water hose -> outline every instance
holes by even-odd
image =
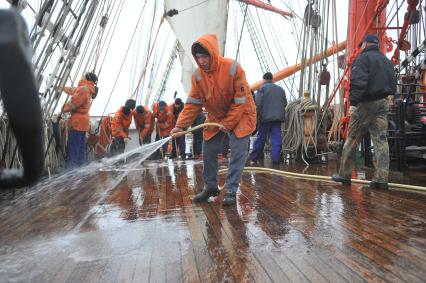
[[[218,123],[211,122],[207,122],[188,129],[182,132],[176,133],[177,134],[180,136],[198,130],[198,129],[210,126],[214,126],[216,127],[223,128],[223,125]],[[171,137],[174,138],[175,136],[175,134],[172,134]]]
[[[248,173],[264,173],[277,175],[285,177],[289,177],[298,178],[336,183],[336,182],[332,180],[330,176],[313,175],[307,174],[297,173],[280,170],[273,169],[269,168],[255,167],[244,167],[243,172]],[[393,189],[402,190],[407,190],[426,193],[426,187],[420,186],[411,185],[394,183],[388,183],[389,188]],[[205,123],[189,129],[179,134],[186,134],[207,126],[215,126],[221,128],[224,126],[218,123]],[[351,179],[351,183],[353,183],[365,185],[369,185],[371,181],[365,180],[355,179]],[[218,171],[218,174],[226,174],[228,170],[227,168]]]
[[[281,176],[286,177],[300,178],[319,181],[323,181],[337,183],[328,176],[314,175],[290,172],[281,170],[279,170],[269,168],[255,167],[244,167],[243,172],[248,173],[261,173],[272,174]],[[426,187],[412,185],[393,183],[388,183],[389,188],[393,189],[402,190],[408,190],[413,191],[422,192],[426,193]],[[351,179],[351,183],[363,184],[364,185],[369,185],[371,181],[365,180],[355,179]],[[229,169],[221,169],[217,174],[225,174]]]

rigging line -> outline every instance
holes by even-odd
[[[193,8],[201,5],[209,1],[210,0],[205,0],[201,2],[200,2],[189,7],[183,9],[177,12],[181,13]]]
[[[283,5],[286,6],[286,10],[287,9],[293,14],[295,18],[297,18],[302,21],[304,20],[297,14],[293,8],[292,8],[286,3],[282,0],[280,0]]]
[[[102,18],[104,14],[103,11],[105,7],[105,1],[103,1],[102,6],[102,7],[97,10],[97,14],[94,21],[92,21],[92,30],[91,30],[89,38],[90,38],[88,42],[86,42],[86,46],[89,46],[90,46],[90,51],[87,59],[85,67],[83,68],[83,72],[86,72],[89,68],[89,64],[90,66],[93,62],[94,65],[96,60],[97,61],[96,57],[98,56],[97,52],[98,46],[100,46],[102,39],[104,28],[102,28],[100,24]],[[97,31],[96,37],[94,37],[95,31]],[[83,58],[87,55],[85,54]],[[92,42],[93,37],[94,41]],[[87,51],[89,48],[87,47]],[[90,69],[93,70],[94,68]]]
[[[152,66],[151,67],[150,77],[149,80],[147,92],[147,96],[151,97],[152,94],[157,84],[162,82],[155,83],[155,78],[159,77],[158,72],[159,74],[159,66],[162,60],[160,59],[164,58],[165,50],[167,46],[165,43],[161,52],[161,56],[159,58],[156,51],[156,53],[155,53]],[[167,43],[170,37],[171,30],[169,30],[165,40]],[[174,47],[172,50],[172,55],[174,52]],[[164,70],[167,71],[167,65]],[[154,66],[155,68],[156,66],[155,71],[154,70]],[[174,65],[174,61],[173,59],[173,63]],[[167,81],[166,84],[164,85],[167,85]]]
[[[96,48],[96,41],[98,40],[99,36],[99,30],[97,36],[94,42],[92,43],[93,36],[97,28],[97,24],[99,21],[100,16],[101,17],[102,13],[101,9],[97,9],[97,15],[95,18],[95,20],[91,20],[92,24],[92,28],[89,35],[89,39],[86,43],[84,50],[81,56],[79,57],[81,58],[77,68],[76,72],[78,72],[83,64],[87,54],[89,55],[87,59],[86,64],[83,70],[83,73],[87,71],[88,66],[90,63],[93,56],[94,49]],[[90,46],[91,51],[89,53],[88,52]]]
[[[277,33],[274,28],[274,26],[271,21],[270,17],[266,17],[267,21],[267,25],[269,32],[274,36],[272,36],[274,44],[280,59],[280,62],[282,65],[287,67],[289,65],[284,53],[279,51],[285,50],[282,48],[281,44],[277,37],[274,35],[277,35]],[[266,13],[263,9],[263,13],[265,14]]]
[[[49,40],[53,40],[53,33],[49,33],[49,35],[40,51],[40,55],[38,57],[34,56],[33,57],[33,64],[35,69],[37,70],[39,62],[42,58],[44,54],[45,56],[46,49],[48,46],[52,46],[52,44]],[[39,34],[43,36],[39,36],[37,42],[33,45],[33,50],[38,50],[38,46],[41,42],[48,25],[53,14],[54,13],[50,13],[48,18],[42,30]],[[54,27],[58,25],[61,19],[59,15],[58,17],[54,25]],[[64,10],[65,10],[65,4],[64,4],[58,14],[62,15]],[[36,27],[37,25],[37,21],[34,25]],[[38,73],[36,77],[37,77],[41,74]],[[53,3],[57,3],[59,2],[55,2]]]
[[[42,27],[41,25],[41,29],[37,34],[38,25],[40,22],[43,15],[44,18],[44,13],[39,12],[36,16],[34,23],[31,29],[30,36],[30,40],[32,43],[32,47],[34,51],[35,52],[42,39],[47,28],[47,26],[51,19],[53,13],[49,13],[49,15],[47,19],[45,19],[45,23]],[[50,0],[46,0],[42,7],[38,10],[42,11],[46,8]],[[55,9],[58,2],[53,2],[53,4],[51,8],[51,11]],[[36,57],[35,53],[33,57],[33,58]],[[40,35],[42,35],[37,37],[38,33]]]
[[[299,44],[300,40],[301,40],[299,34],[300,28],[296,20],[298,18],[294,17],[290,19],[290,22],[292,27],[293,37],[294,37],[296,42]],[[294,14],[296,14],[294,10],[294,8],[290,8],[292,9]],[[293,7],[293,4],[291,4],[292,6],[290,7]],[[296,17],[300,18],[299,16]],[[281,0],[282,2],[284,1],[282,0]],[[303,24],[303,19],[302,22]]]
[[[65,51],[62,51],[61,55],[59,58],[58,64],[64,63],[63,68],[71,63],[71,67],[74,62],[71,58],[74,56],[75,58],[75,53],[71,48],[70,51],[67,56],[68,56],[66,59],[66,56]],[[68,42],[73,38],[73,36],[79,25],[80,21],[79,21],[86,10],[86,6],[88,2],[86,1],[84,6],[79,13],[79,17],[74,26],[70,36],[69,36],[63,46],[67,46]],[[49,111],[51,106],[55,102],[55,98],[52,96],[54,95],[51,91],[48,101],[47,106],[45,109],[46,114],[45,116],[47,117]],[[75,49],[77,48],[80,43],[81,42],[77,42],[74,48]],[[47,62],[47,58],[45,58],[43,64],[43,65]],[[87,17],[87,15],[85,15],[85,20]],[[56,102],[56,106],[57,104],[59,102]],[[91,11],[89,10],[88,14]],[[59,70],[59,65],[58,66],[57,64],[58,68]],[[79,33],[77,35],[81,33],[79,31]],[[51,75],[55,75],[57,74],[53,74]]]
[[[268,40],[266,40],[265,32],[263,28],[262,22],[259,15],[259,10],[260,9],[256,8],[256,12],[258,20],[260,25],[262,36],[264,40],[266,43],[267,50],[266,52],[269,58],[269,60],[271,60],[273,64],[271,64],[275,67],[275,71],[278,71],[278,66],[272,54],[271,49],[269,45]],[[290,93],[290,89],[287,84],[284,80],[281,80],[279,84],[282,84],[282,82],[287,89]],[[268,16],[267,18],[269,18]]]
[[[236,7],[235,9],[236,1],[231,1],[233,2],[230,2],[232,6],[233,26],[232,24],[234,31],[233,29],[234,43],[234,50],[237,50],[237,47],[239,40],[238,24],[238,15]],[[228,51],[230,48],[230,46],[228,44]],[[227,47],[226,45],[225,48]],[[229,53],[231,52],[227,52]]]
[[[236,60],[238,61],[240,46],[242,38],[244,27],[246,19],[248,8],[249,5],[247,3],[246,6],[245,10],[242,24],[241,28],[240,37],[239,37],[237,49],[236,54]]]
[[[134,98],[140,86],[140,84],[142,80],[145,76],[149,61],[157,39],[160,29],[161,26],[164,21],[164,16],[162,16],[160,20],[160,23],[158,27],[157,32],[155,36],[154,41],[148,54],[148,57],[145,63],[145,66],[142,73],[137,85],[136,88],[132,94],[130,98]]]
[[[113,20],[113,27],[112,27],[108,30],[106,38],[107,36],[107,39],[111,30],[111,35],[109,38],[108,44],[106,44],[106,40],[104,43],[101,48],[101,53],[102,53],[105,46],[106,46],[106,51],[105,49],[104,55],[100,68],[98,72],[98,76],[99,76],[103,68],[103,66],[104,64],[109,51],[110,46],[116,29],[118,25],[118,22],[122,12],[124,4],[124,0],[121,0],[120,4],[118,6],[117,11],[114,15]],[[115,24],[114,22],[115,20]]]
[[[101,53],[101,49],[103,41],[103,36],[105,32],[107,23],[109,19],[109,17],[108,16],[113,7],[111,7],[112,0],[108,2],[108,7],[107,5],[106,11],[99,24],[101,27],[102,31],[96,51],[96,57],[93,68],[92,70],[95,72]],[[106,19],[106,22],[105,22],[103,27],[101,26],[102,22],[103,19]],[[105,18],[104,17],[105,15]]]
[[[84,16],[81,27],[76,36],[77,40],[74,48],[70,52],[67,59],[63,66],[63,76],[60,77],[67,79],[69,77],[77,57],[77,55],[90,26],[93,21],[94,15],[96,11],[96,7],[97,7],[100,1],[92,1],[86,13],[86,4],[82,9],[79,15],[77,23],[80,23],[80,19]],[[53,112],[56,108],[58,104],[60,99],[55,97],[56,101],[55,105],[52,109],[51,115],[53,115]],[[78,75],[76,72],[74,75],[74,82]],[[87,1],[84,3],[88,3]],[[84,59],[82,58],[80,61]],[[46,113],[46,117],[48,116]]]
[[[364,16],[368,7],[368,6],[370,2],[370,0],[368,0],[366,4],[362,14],[360,18],[360,19],[364,18]],[[362,22],[363,21],[359,21],[358,23],[354,34],[353,36],[355,39],[358,32],[358,30]]]
[[[31,9],[33,13],[36,14],[37,14],[34,8],[26,1],[26,3],[30,9],[30,11]]]
[[[147,64],[146,67],[147,68],[149,61],[148,57],[149,55],[149,51],[151,44],[153,36],[153,34],[151,31],[149,34],[149,39],[147,45],[146,43],[146,48],[143,56],[143,61],[141,65],[141,68],[140,73],[142,74],[143,71],[145,67],[145,63]],[[157,9],[157,2],[155,2],[153,7],[152,18],[152,19],[149,30],[152,31],[154,28],[158,10]],[[145,88],[145,76],[142,80],[142,90],[146,89]],[[129,92],[129,97],[132,92],[130,90]],[[135,75],[135,80],[137,77],[135,73]],[[139,93],[139,88],[138,91]]]
[[[393,10],[395,6],[397,6],[397,10],[395,11],[397,12],[399,11],[398,6],[399,5],[396,5],[397,1],[394,1],[392,6],[388,13],[389,16]],[[395,18],[396,14],[397,13],[395,13],[391,19],[390,19],[389,23],[386,27],[389,27],[389,25],[393,20]]]
[[[139,50],[141,49],[141,45],[143,29],[143,25],[141,25],[140,30],[136,33],[138,33],[138,35],[135,39],[138,43],[137,42],[137,46],[134,46],[132,52],[132,59],[129,78],[129,81],[127,95],[128,97],[132,91],[135,81],[138,76],[137,72],[140,53]],[[145,9],[143,6],[142,13],[144,13]],[[154,6],[156,6],[156,3],[154,3]],[[150,31],[153,28],[149,28]],[[152,36],[150,32],[150,37]],[[145,3],[146,5],[146,0]]]
[[[51,50],[54,43],[57,35],[54,29],[50,34],[50,35],[43,48],[39,56],[34,65],[37,66],[39,61],[43,58],[42,62],[38,68],[40,70],[42,70],[44,65],[47,64],[48,54]],[[65,4],[64,4],[59,13],[58,18],[54,25],[55,29],[60,27],[65,23],[69,10]],[[79,21],[81,17],[81,11],[80,16],[74,24],[71,33],[67,37],[64,43],[64,48],[71,42],[74,35],[79,25]],[[87,4],[87,0],[82,8],[83,14]],[[37,72],[37,77],[41,76],[41,71]],[[69,24],[71,26],[72,19]],[[52,13],[53,15],[53,10]]]
[[[142,17],[143,11],[142,11],[139,16],[134,30],[132,35],[124,57],[118,73],[114,83],[113,88],[112,88],[106,104],[101,116],[100,122],[98,125],[97,130],[98,130],[101,124],[102,118],[103,118],[107,107],[109,103],[117,83],[126,59],[133,40],[138,27],[141,19]]]

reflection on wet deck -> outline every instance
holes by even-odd
[[[262,174],[245,174],[236,206],[223,208],[218,204],[193,205],[190,198],[202,188],[201,162],[148,162],[139,170],[112,170],[59,179],[15,196],[4,194],[0,203],[0,276],[2,282],[177,282],[253,281],[258,282],[336,282],[387,281],[424,282],[426,275],[426,195],[391,191],[373,191],[360,185],[344,188],[331,183],[292,179]],[[316,174],[330,169],[312,166],[307,173]]]

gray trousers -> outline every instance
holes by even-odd
[[[228,166],[228,173],[225,184],[228,192],[235,192],[238,190],[243,170],[248,154],[249,135],[238,139],[232,131],[229,135],[230,141],[230,150],[231,148],[230,160]],[[206,188],[217,188],[218,184],[218,166],[217,155],[222,152],[222,141],[225,135],[223,132],[220,132],[209,140],[203,142],[203,158],[204,166],[203,175]]]
[[[359,105],[351,114],[348,137],[344,144],[339,175],[347,178],[351,178],[351,173],[356,164],[356,153],[359,144],[364,134],[365,130],[368,130],[374,145],[374,162],[375,171],[373,180],[381,182],[388,182],[389,168],[389,150],[387,136],[388,122],[387,118],[388,112],[388,103],[386,98],[380,100],[361,103]]]

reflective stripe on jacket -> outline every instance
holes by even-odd
[[[185,105],[184,109],[180,114],[176,124],[177,127],[184,128],[189,127],[201,111],[203,105],[208,113],[206,122],[215,122],[220,123],[230,130],[239,138],[249,135],[255,130],[256,124],[256,107],[248,84],[246,80],[244,71],[238,63],[234,60],[222,57],[219,53],[219,49],[216,35],[207,34],[201,37],[194,43],[199,43],[208,51],[211,56],[211,64],[209,70],[202,70],[201,67],[196,70],[192,77],[192,87]],[[209,140],[220,131],[218,127],[206,127],[204,130],[204,139]]]

